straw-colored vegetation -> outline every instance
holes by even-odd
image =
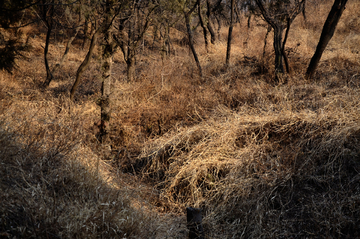
[[[222,41],[210,46],[209,54],[205,51],[200,31],[195,35],[204,77],[199,79],[192,56],[187,48],[178,44],[185,35],[175,30],[171,32],[175,53],[162,61],[158,51],[143,47],[137,61],[137,75],[135,82],[125,82],[125,66],[121,51],[114,55],[111,133],[111,144],[103,145],[97,141],[94,123],[100,120],[100,108],[96,103],[100,95],[100,64],[97,55],[93,60],[72,103],[69,99],[69,90],[74,80],[76,69],[86,54],[76,40],[67,60],[46,91],[38,87],[45,79],[42,54],[45,34],[28,27],[23,31],[24,35],[39,35],[29,39],[32,47],[27,60],[17,60],[18,68],[12,75],[3,71],[0,75],[0,238],[187,238],[185,211],[186,206],[201,207],[206,238],[360,238],[360,54],[360,6],[357,0],[352,0],[343,14],[335,34],[324,54],[314,80],[305,80],[303,76],[315,48],[331,3],[318,5],[318,9],[309,9],[307,24],[300,15],[292,25],[287,46],[293,73],[278,84],[273,83],[273,56],[272,39],[269,35],[265,59],[262,53],[266,31],[260,18],[254,19],[249,30],[245,19],[235,26],[231,62],[228,69],[224,68],[226,48],[226,28],[222,33]],[[55,63],[62,55],[61,41],[50,45],[50,62]],[[146,40],[152,43],[150,30]]]

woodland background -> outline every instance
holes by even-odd
[[[185,207],[202,208],[205,238],[360,238],[360,126],[359,122],[360,90],[360,5],[358,0],[278,1],[224,0],[124,1],[76,0],[4,1],[0,3],[0,188],[0,238],[186,238],[189,234],[186,226]],[[314,72],[308,66],[318,51],[322,51]],[[330,36],[329,42],[322,47],[319,40]]]

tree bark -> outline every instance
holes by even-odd
[[[111,21],[112,16],[111,9],[113,2],[113,0],[106,0],[106,13],[103,32],[104,37],[104,41],[102,47],[102,65],[101,69],[102,73],[101,80],[102,80],[101,93],[101,99],[99,103],[101,110],[101,121],[99,129],[100,130],[99,135],[99,140],[102,144],[108,142],[109,136],[108,134],[110,130],[109,124],[111,117],[111,79],[112,63],[112,59],[114,52],[114,47],[111,30],[112,20]]]
[[[311,79],[313,76],[318,65],[322,55],[327,45],[333,36],[337,25],[345,8],[345,6],[347,2],[347,0],[335,0],[335,1],[330,12],[329,13],[324,25],[320,38],[320,39],[315,52],[311,60],[306,72],[305,77],[307,79]]]
[[[226,67],[230,66],[229,65],[231,50],[232,33],[233,29],[234,19],[234,5],[235,0],[231,0],[231,17],[229,29],[228,38],[227,46],[226,61]]]
[[[76,79],[74,83],[70,92],[70,98],[72,102],[74,100],[74,96],[77,88],[80,83],[80,80],[83,73],[87,68],[90,62],[91,58],[91,57],[93,54],[97,39],[97,38],[99,34],[99,28],[93,35],[91,41],[88,52],[85,58],[79,67],[76,73]]]
[[[275,57],[275,77],[278,78],[279,74],[285,73],[284,72],[282,60],[283,56],[282,51],[282,38],[283,28],[280,26],[275,26],[274,28],[273,26],[274,32],[274,43]]]
[[[104,38],[105,43],[103,47],[102,60],[102,68],[101,66],[102,73],[101,80],[102,78],[101,94],[102,94],[100,102],[101,112],[101,120],[99,137],[99,141],[102,143],[106,142],[108,137],[108,133],[110,129],[109,127],[109,123],[111,116],[111,103],[110,99],[111,91],[111,79],[112,61],[113,49],[111,35],[110,31],[105,33]]]

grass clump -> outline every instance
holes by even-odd
[[[166,139],[156,140],[150,149],[152,160],[144,169],[152,178],[156,175],[162,175],[154,181],[162,181],[157,186],[161,191],[161,195],[180,210],[188,204],[203,208],[206,216],[204,220],[210,238],[300,238],[309,237],[326,238],[330,236],[351,238],[360,234],[357,227],[360,210],[358,206],[360,198],[359,190],[360,148],[356,146],[360,136],[360,127],[348,118],[347,127],[343,127],[344,122],[330,116],[301,118],[296,115],[285,115],[260,118],[222,111],[221,115],[191,128],[183,129]]]

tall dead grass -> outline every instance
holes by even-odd
[[[307,23],[300,17],[293,24],[287,47],[294,73],[275,85],[272,80],[273,66],[272,39],[269,35],[264,59],[262,54],[266,31],[260,19],[256,19],[248,30],[242,22],[234,32],[234,44],[230,67],[224,68],[226,45],[222,40],[205,52],[201,39],[196,42],[205,76],[199,79],[193,59],[186,48],[173,41],[174,52],[162,60],[157,49],[141,48],[137,63],[137,79],[130,83],[124,81],[124,63],[120,52],[114,56],[113,77],[111,145],[100,145],[97,140],[95,123],[100,119],[100,108],[96,105],[100,89],[99,70],[96,57],[85,75],[74,104],[68,101],[67,95],[83,52],[75,45],[68,61],[47,90],[41,91],[36,88],[44,79],[41,56],[41,41],[33,40],[32,62],[20,61],[19,65],[22,70],[10,75],[1,73],[0,85],[1,115],[0,119],[1,183],[1,205],[0,232],[9,237],[68,237],[185,238],[186,234],[184,208],[188,206],[201,207],[204,213],[206,238],[359,238],[360,199],[359,188],[360,155],[359,144],[360,64],[357,47],[358,3],[353,0],[344,15],[344,19],[321,62],[314,81],[306,81],[302,76],[314,50],[330,3],[319,4],[318,9],[309,9]],[[54,44],[50,61],[55,63],[62,50]],[[173,38],[184,36],[174,33]],[[224,28],[221,36],[227,35]]]
[[[66,99],[51,101],[24,101],[13,99],[2,113],[0,120],[0,147],[1,157],[0,172],[1,176],[0,187],[1,192],[0,219],[0,230],[4,238],[111,238],[116,237],[137,238],[152,234],[149,230],[149,220],[139,207],[135,208],[130,199],[131,192],[111,177],[109,166],[99,159],[86,142],[86,127],[81,124],[86,122],[86,107],[79,109],[79,113],[71,114],[68,109],[70,102]]]

